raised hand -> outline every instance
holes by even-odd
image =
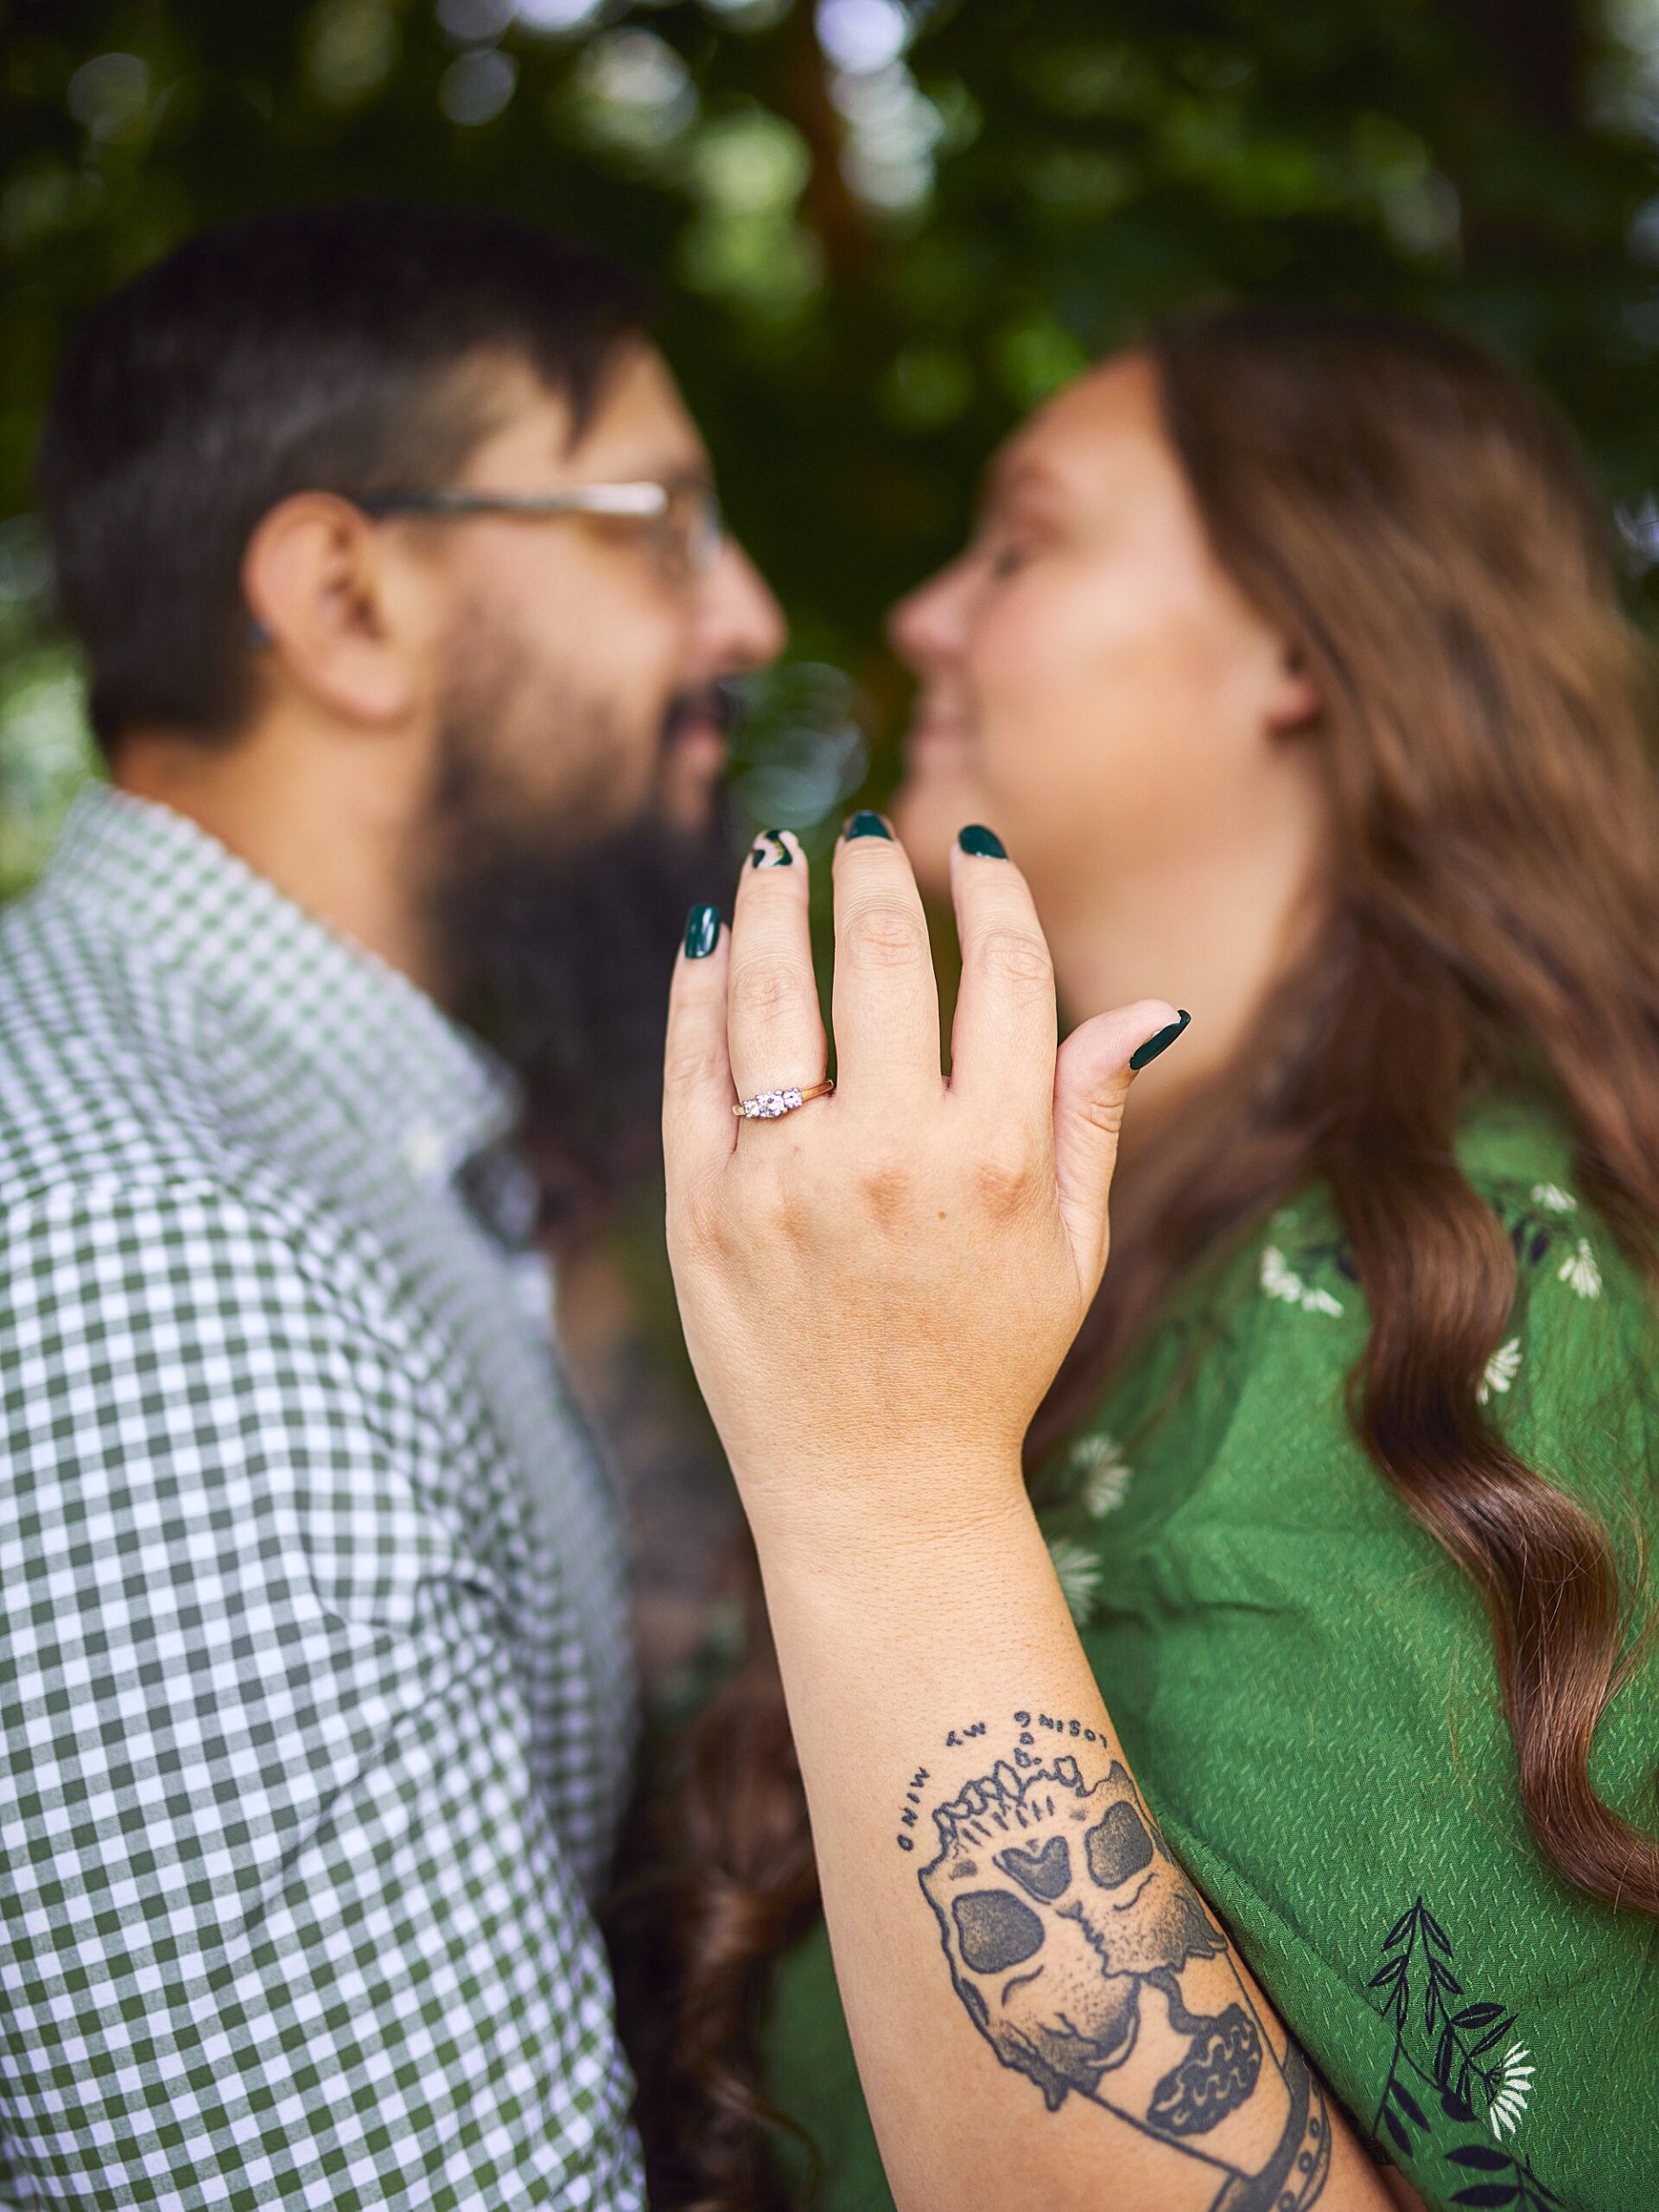
[[[682,957],[674,979],[668,1033],[664,1117],[670,1248],[691,1357],[751,1511],[810,1510],[814,1518],[871,1503],[844,1495],[861,1468],[880,1478],[880,1511],[923,1525],[941,1503],[938,1476],[950,1468],[950,1510],[957,1514],[1017,1483],[1021,1439],[1095,1293],[1108,1253],[1108,1193],[1135,1049],[1179,1027],[1176,1008],[1149,999],[1097,1017],[1073,1033],[1058,1056],[1052,966],[1024,877],[982,832],[952,855],[952,887],[963,959],[948,1081],[941,1071],[938,994],[923,910],[905,852],[872,815],[836,849],[834,1014],[837,1088],[779,1120],[739,1120],[733,1103],[764,1090],[817,1084],[828,1058],[808,931],[808,864],[793,838],[770,835],[742,872],[733,925],[702,957]]]

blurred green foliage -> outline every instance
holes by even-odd
[[[838,749],[830,781],[799,785],[798,819],[839,800],[867,763],[845,728],[855,690],[875,732],[873,782],[887,780],[902,687],[879,641],[883,607],[959,541],[984,457],[1020,413],[1154,312],[1215,294],[1295,294],[1429,308],[1488,337],[1544,378],[1588,438],[1611,495],[1659,537],[1658,483],[1659,203],[1651,131],[1659,115],[1659,0],[1592,8],[1549,0],[0,0],[0,516],[28,517],[34,433],[62,338],[88,302],[196,226],[269,204],[370,193],[491,204],[577,230],[667,280],[664,339],[710,435],[733,523],[781,591],[803,662],[750,754],[771,802],[804,730]],[[46,630],[38,537],[24,519],[0,523],[0,889],[26,876],[81,765],[70,661]]]

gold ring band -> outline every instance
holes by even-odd
[[[762,1092],[733,1105],[732,1113],[739,1118],[777,1119],[795,1110],[806,1103],[832,1092],[836,1086],[833,1079],[828,1078],[816,1084]]]

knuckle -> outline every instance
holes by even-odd
[[[975,1196],[979,1206],[994,1220],[1005,1221],[1026,1212],[1037,1198],[1040,1182],[1039,1164],[1034,1151],[1022,1146],[1007,1144],[982,1152],[973,1165],[972,1179]]]
[[[865,1159],[856,1174],[857,1192],[865,1208],[880,1221],[890,1224],[907,1216],[915,1188],[914,1173],[909,1164],[899,1158],[878,1154]]]
[[[685,1184],[671,1194],[666,1218],[667,1241],[671,1256],[678,1260],[720,1249],[726,1217],[716,1185],[700,1178]]]
[[[726,1047],[723,1039],[693,1043],[670,1042],[664,1056],[664,1071],[665,1088],[671,1093],[681,1090],[696,1090],[726,1071]]]
[[[734,965],[729,980],[729,1006],[739,1016],[763,1018],[797,1011],[805,1004],[807,994],[803,977],[794,964],[779,956],[753,956]]]
[[[1084,1101],[1078,1109],[1080,1117],[1088,1126],[1114,1140],[1120,1136],[1124,1117],[1126,1100],[1120,1093],[1109,1096],[1094,1097]]]
[[[875,903],[862,906],[849,917],[842,931],[842,950],[856,963],[875,968],[916,965],[927,958],[929,950],[925,925],[920,914],[898,903]]]
[[[1035,933],[1014,928],[1000,928],[988,932],[979,945],[978,957],[982,969],[996,980],[1018,986],[1052,988],[1053,977],[1052,964],[1046,944]]]

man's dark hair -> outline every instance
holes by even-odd
[[[252,702],[251,652],[238,571],[249,537],[271,505],[302,489],[330,489],[348,497],[451,480],[490,427],[488,379],[467,372],[489,357],[518,358],[569,403],[578,432],[589,416],[618,343],[649,323],[652,301],[644,281],[594,253],[523,221],[478,212],[369,202],[275,212],[199,234],[94,308],[74,337],[56,381],[37,457],[37,483],[53,546],[60,607],[88,653],[91,721],[106,750],[125,729],[147,722],[222,738],[240,728]]]

